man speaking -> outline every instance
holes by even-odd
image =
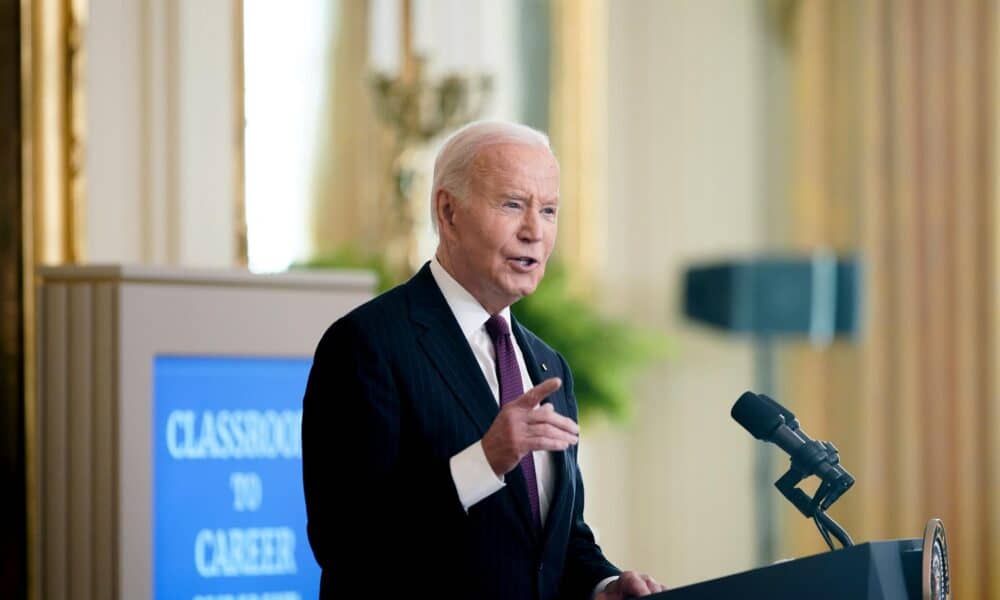
[[[477,599],[591,600],[639,596],[664,589],[648,575],[620,571],[604,557],[583,517],[584,489],[577,463],[578,426],[572,375],[563,357],[511,318],[510,305],[537,289],[556,239],[559,204],[559,168],[545,135],[525,126],[500,122],[477,122],[458,131],[448,139],[435,160],[431,206],[440,241],[434,258],[406,283],[366,303],[332,325],[318,344],[305,395],[302,433],[304,482],[310,544],[322,571],[321,598],[419,597]]]

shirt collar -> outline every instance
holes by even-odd
[[[492,315],[438,262],[436,257],[430,261],[430,270],[449,307],[454,315],[466,339],[470,339],[473,334],[483,329],[486,322]],[[510,311],[509,306],[501,310],[499,314],[510,324]]]

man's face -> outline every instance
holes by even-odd
[[[559,196],[559,168],[554,156],[545,147],[513,144],[490,146],[479,153],[470,167],[470,179],[465,199],[451,200],[451,211],[444,211],[449,222],[441,223],[442,245],[453,276],[492,314],[534,291],[542,278],[556,239]]]

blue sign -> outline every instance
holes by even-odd
[[[302,483],[301,446],[302,398],[310,365],[310,359],[157,356],[154,360],[153,590],[155,599],[228,600],[298,600],[318,597],[320,572],[308,544]]]

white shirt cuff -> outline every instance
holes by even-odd
[[[503,488],[505,484],[504,479],[499,477],[495,474],[486,457],[480,440],[450,458],[450,469],[460,501],[467,513],[470,507]]]
[[[604,591],[607,586],[613,581],[617,579],[620,576],[614,575],[606,578],[600,581],[595,587],[591,597],[592,600],[599,594]]]

